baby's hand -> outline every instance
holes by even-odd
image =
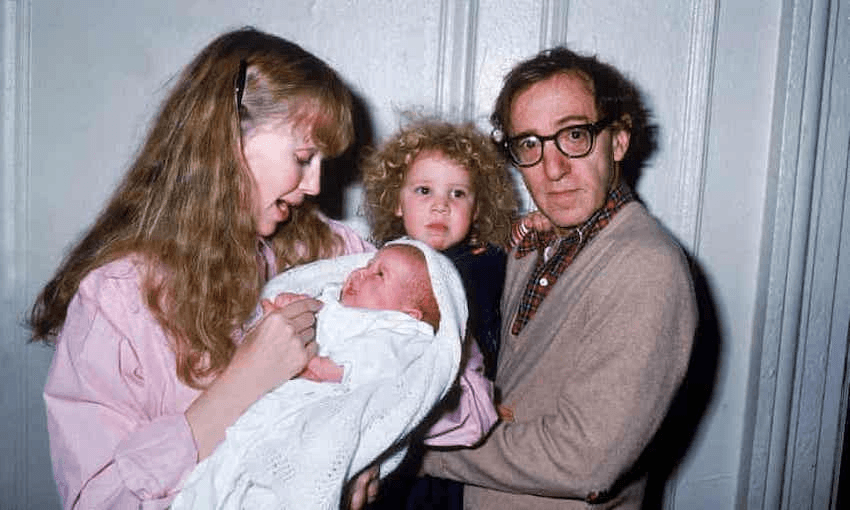
[[[310,297],[304,294],[288,293],[281,293],[275,296],[274,300],[264,299],[262,301],[262,306],[264,313],[266,313],[272,310],[282,308],[291,303],[308,297]]]
[[[344,370],[342,366],[338,365],[328,357],[318,356],[314,356],[308,363],[304,371],[298,376],[316,382],[341,382],[342,378],[344,374]]]

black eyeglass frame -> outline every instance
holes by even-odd
[[[542,161],[546,142],[553,141],[558,151],[565,156],[572,159],[583,158],[592,152],[595,146],[595,141],[597,136],[614,122],[615,118],[611,116],[602,119],[594,123],[579,124],[566,126],[560,129],[551,135],[545,136],[534,134],[526,134],[520,135],[506,139],[502,144],[503,149],[515,165],[519,167],[525,168],[533,166]],[[575,129],[587,129],[590,134],[590,141],[588,149],[584,153],[576,155],[569,154],[562,148],[558,142],[559,136],[565,131]],[[518,140],[530,138],[532,137],[536,139],[540,142],[540,153],[538,158],[532,163],[521,163],[511,149],[512,143]]]

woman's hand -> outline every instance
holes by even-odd
[[[315,341],[315,314],[321,307],[321,302],[308,297],[290,294],[282,294],[277,296],[273,302],[267,300],[263,302],[264,315],[260,322],[249,332],[237,349],[226,371],[237,370],[244,370],[248,372],[250,382],[259,397],[302,372],[311,358],[317,354],[317,345]]]
[[[235,422],[245,409],[266,393],[303,371],[309,360],[317,354],[315,339],[315,315],[323,303],[311,298],[301,297],[295,301],[285,297],[279,301],[264,303],[265,314],[256,326],[250,330],[237,348],[229,365],[189,407],[185,413],[196,442],[199,460],[209,455],[224,437],[226,429]],[[285,300],[289,302],[281,307],[276,304]]]

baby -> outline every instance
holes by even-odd
[[[339,303],[345,306],[373,310],[393,310],[402,312],[417,320],[427,323],[436,332],[439,326],[440,312],[433,292],[424,254],[414,246],[406,244],[393,244],[380,249],[366,266],[350,272],[343,283],[339,296]],[[344,374],[343,366],[335,363],[329,356],[315,356],[301,376],[316,381],[340,382]],[[275,296],[275,302],[279,307],[292,300],[300,298],[301,294],[282,293]],[[348,328],[337,333],[342,337],[348,336],[357,329]],[[324,347],[334,340],[318,338],[318,343]],[[319,328],[325,337],[331,328]],[[356,322],[352,327],[357,328]]]
[[[251,406],[230,429],[221,445],[191,473],[171,508],[337,508],[346,480],[378,459],[382,476],[395,469],[406,451],[405,439],[449,389],[457,376],[467,315],[463,285],[452,262],[420,241],[404,239],[388,244],[375,254],[354,254],[294,268],[271,280],[263,293],[268,300],[293,299],[292,293],[315,296],[325,304],[316,317],[319,354],[300,377],[286,382]]]

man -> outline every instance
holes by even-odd
[[[636,90],[614,67],[557,47],[518,65],[507,76],[491,119],[506,153],[519,169],[538,209],[555,227],[551,232],[528,231],[509,257],[502,307],[502,343],[495,384],[501,392],[504,419],[478,448],[450,451],[431,451],[425,456],[424,471],[429,474],[465,481],[464,507],[474,509],[570,509],[595,504],[600,508],[640,508],[647,478],[636,462],[655,434],[685,373],[694,336],[697,314],[692,282],[683,252],[634,196],[625,176],[646,152],[647,116]]]

